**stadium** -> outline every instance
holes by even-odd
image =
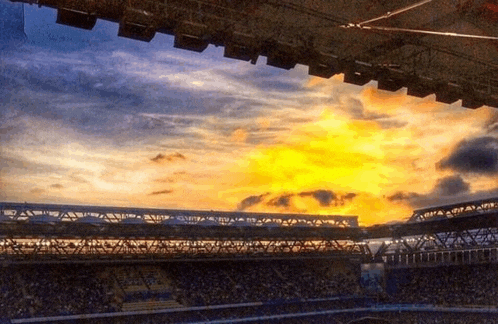
[[[414,211],[408,222],[365,227],[358,226],[357,217],[174,210],[18,203],[0,203],[0,256],[3,268],[1,280],[1,317],[4,323],[496,323],[498,316],[496,297],[498,286],[496,263],[498,256],[497,233],[498,199],[487,199]]]
[[[9,102],[0,108],[1,166],[6,166],[0,182],[0,222],[0,323],[292,323],[458,323],[498,323],[498,197],[414,210],[408,221],[362,226],[357,216],[309,214],[290,209],[292,199],[306,199],[323,211],[349,204],[366,207],[373,202],[392,208],[398,199],[411,208],[413,201],[466,201],[456,198],[495,196],[498,166],[498,115],[475,112],[476,125],[437,115],[446,132],[428,125],[444,104],[473,109],[498,106],[497,1],[450,0],[434,1],[230,1],[11,0],[0,4],[2,47],[13,51],[0,57],[0,89]],[[245,75],[243,65],[229,65],[225,71],[210,70],[215,60],[198,63],[167,51],[152,41],[170,38],[171,46],[192,55],[222,47],[215,55],[255,65],[261,56],[271,69]],[[31,43],[23,51],[17,48],[26,42],[24,6],[53,8],[57,24],[75,27],[88,33],[78,42],[39,17],[30,21]],[[239,212],[99,206],[101,202],[129,205],[137,201],[143,206],[196,206],[200,196],[208,194],[235,206],[239,196]],[[300,147],[305,153],[276,155],[266,164],[259,165],[252,154],[239,165],[257,165],[253,169],[211,168],[225,158],[247,153],[249,145],[270,157],[272,150],[295,153]],[[265,109],[309,105],[318,98],[324,98],[320,113],[285,110],[271,120],[263,118]],[[111,27],[100,22],[115,23],[118,37],[144,42],[128,52],[109,36]],[[332,95],[315,91],[306,103],[297,101],[326,79],[332,79]],[[398,120],[392,111],[384,113],[384,101],[413,109]],[[248,174],[262,171],[258,184],[236,193]],[[313,76],[307,84],[286,82],[292,70],[299,75]],[[278,208],[296,213],[245,212],[245,207]],[[279,140],[304,129],[306,135],[300,143]],[[304,164],[294,168],[276,163],[290,156]],[[411,119],[426,108],[428,117],[409,129]],[[76,204],[13,203],[22,200],[72,202]],[[366,91],[349,96],[349,85],[365,87]],[[294,172],[312,180],[294,185]],[[395,93],[378,95],[383,107],[375,109],[377,90]],[[281,191],[264,191],[271,179]],[[191,89],[216,84],[209,92]],[[267,96],[280,102],[253,101]],[[319,137],[327,139],[322,146],[314,147]],[[158,64],[149,69],[143,57]],[[269,175],[284,168],[281,178]],[[247,121],[233,120],[249,112]],[[137,137],[133,147],[127,133]],[[394,210],[395,220],[405,216]],[[370,192],[363,188],[373,179]],[[308,159],[311,150],[321,154]],[[399,191],[388,191],[404,182]],[[432,95],[434,103],[421,100]],[[402,178],[411,170],[414,178]],[[366,209],[376,217],[378,210]],[[240,80],[241,87],[230,90]]]

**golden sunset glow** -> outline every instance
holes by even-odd
[[[464,109],[457,103],[451,105],[436,103],[433,95],[422,99],[407,96],[405,88],[394,93],[377,90],[375,81],[361,87],[343,83],[343,74],[327,79],[307,76],[307,68],[299,66],[289,71],[220,58],[223,50],[211,48],[204,54],[180,53],[166,45],[133,43],[137,48],[129,49],[122,39],[117,39],[113,49],[101,48],[91,55],[82,50],[49,49],[53,45],[27,45],[27,49],[3,56],[1,62],[7,69],[0,75],[14,86],[7,92],[9,100],[1,105],[0,200],[192,209],[351,215],[357,215],[363,225],[406,219],[416,208],[498,194],[498,161],[494,161],[498,115],[495,109],[485,107],[477,110]],[[472,156],[491,154],[482,164]]]
[[[387,114],[405,123],[402,127],[383,128],[376,120],[361,120],[348,117],[334,106],[316,105],[307,108],[312,121],[294,124],[288,130],[279,132],[271,143],[237,147],[224,153],[184,149],[157,151],[137,147],[98,150],[78,144],[77,137],[68,144],[59,144],[57,153],[46,151],[16,153],[16,147],[3,147],[4,153],[23,154],[23,158],[30,162],[67,169],[67,176],[43,175],[15,175],[15,179],[3,174],[2,186],[8,188],[16,182],[13,194],[23,192],[24,200],[114,205],[234,210],[244,198],[253,195],[263,195],[261,203],[247,207],[248,211],[266,211],[359,215],[361,223],[368,224],[403,219],[410,215],[413,208],[406,202],[385,199],[397,192],[412,192],[422,194],[432,191],[439,178],[450,175],[449,171],[436,169],[435,165],[449,153],[456,144],[466,138],[479,135],[483,126],[495,113],[487,108],[474,111],[440,105],[425,99],[416,100],[401,93],[382,93],[370,86],[356,91],[365,111]],[[237,128],[226,134],[227,142],[245,143],[252,135],[243,128]],[[318,190],[330,190],[337,198],[325,206],[308,194]],[[494,177],[474,177],[473,181],[480,191],[495,188],[497,183]],[[271,127],[272,115],[256,120],[259,129],[265,130]],[[326,81],[320,80],[320,93],[329,83],[336,87],[347,87],[334,79]],[[61,136],[55,129],[48,133],[38,130],[48,140],[53,136]],[[217,143],[223,138],[211,138],[205,133],[204,140]],[[275,204],[275,198],[284,196],[287,204]],[[349,193],[355,197],[343,199]],[[309,85],[316,81],[302,81]],[[382,110],[383,102],[387,108]]]

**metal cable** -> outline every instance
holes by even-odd
[[[498,40],[498,37],[492,36],[475,35],[450,32],[444,32],[424,30],[404,28],[389,27],[371,26],[367,26],[356,24],[350,24],[346,26],[339,26],[342,28],[355,28],[367,30],[371,30],[391,32],[401,32],[419,34],[444,36],[466,38],[480,39],[493,40]]]
[[[380,20],[386,19],[402,13],[413,9],[433,1],[434,0],[424,0],[422,1],[417,3],[391,12],[387,12],[387,13],[381,16],[364,21],[357,24],[358,25],[363,25],[371,23]]]

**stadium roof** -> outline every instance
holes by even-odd
[[[256,63],[259,56],[267,56],[267,64],[284,69],[291,69],[297,64],[309,65],[309,74],[327,78],[339,73],[344,73],[344,82],[361,85],[377,79],[379,89],[394,91],[406,86],[409,95],[420,97],[435,94],[437,102],[452,103],[462,98],[463,107],[475,108],[485,105],[498,107],[498,5],[493,0],[470,0],[464,1],[442,0],[410,0],[388,1],[366,0],[317,0],[312,2],[263,0],[253,1],[246,0],[236,1],[177,0],[169,1],[147,0],[120,2],[105,0],[96,2],[89,0],[13,0],[57,8],[57,23],[91,30],[99,18],[119,22],[118,36],[149,42],[157,32],[175,35],[174,47],[201,52],[210,44],[226,47],[224,56]]]

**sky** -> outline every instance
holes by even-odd
[[[498,196],[498,110],[486,107],[475,110],[462,108],[459,102],[451,105],[436,103],[433,95],[422,99],[406,96],[406,88],[394,93],[377,90],[375,81],[361,87],[343,83],[343,74],[326,79],[309,76],[304,65],[288,71],[266,65],[266,58],[259,57],[257,64],[223,58],[223,48],[210,45],[202,54],[173,48],[173,36],[159,34],[149,43],[117,37],[118,24],[99,20],[93,30],[88,31],[55,24],[56,10],[25,5],[25,35],[16,28],[11,14],[0,16],[0,115],[0,201],[216,210],[322,214],[327,215],[357,215],[363,225],[405,220],[418,208]],[[16,10],[16,5],[0,0],[0,11]]]

